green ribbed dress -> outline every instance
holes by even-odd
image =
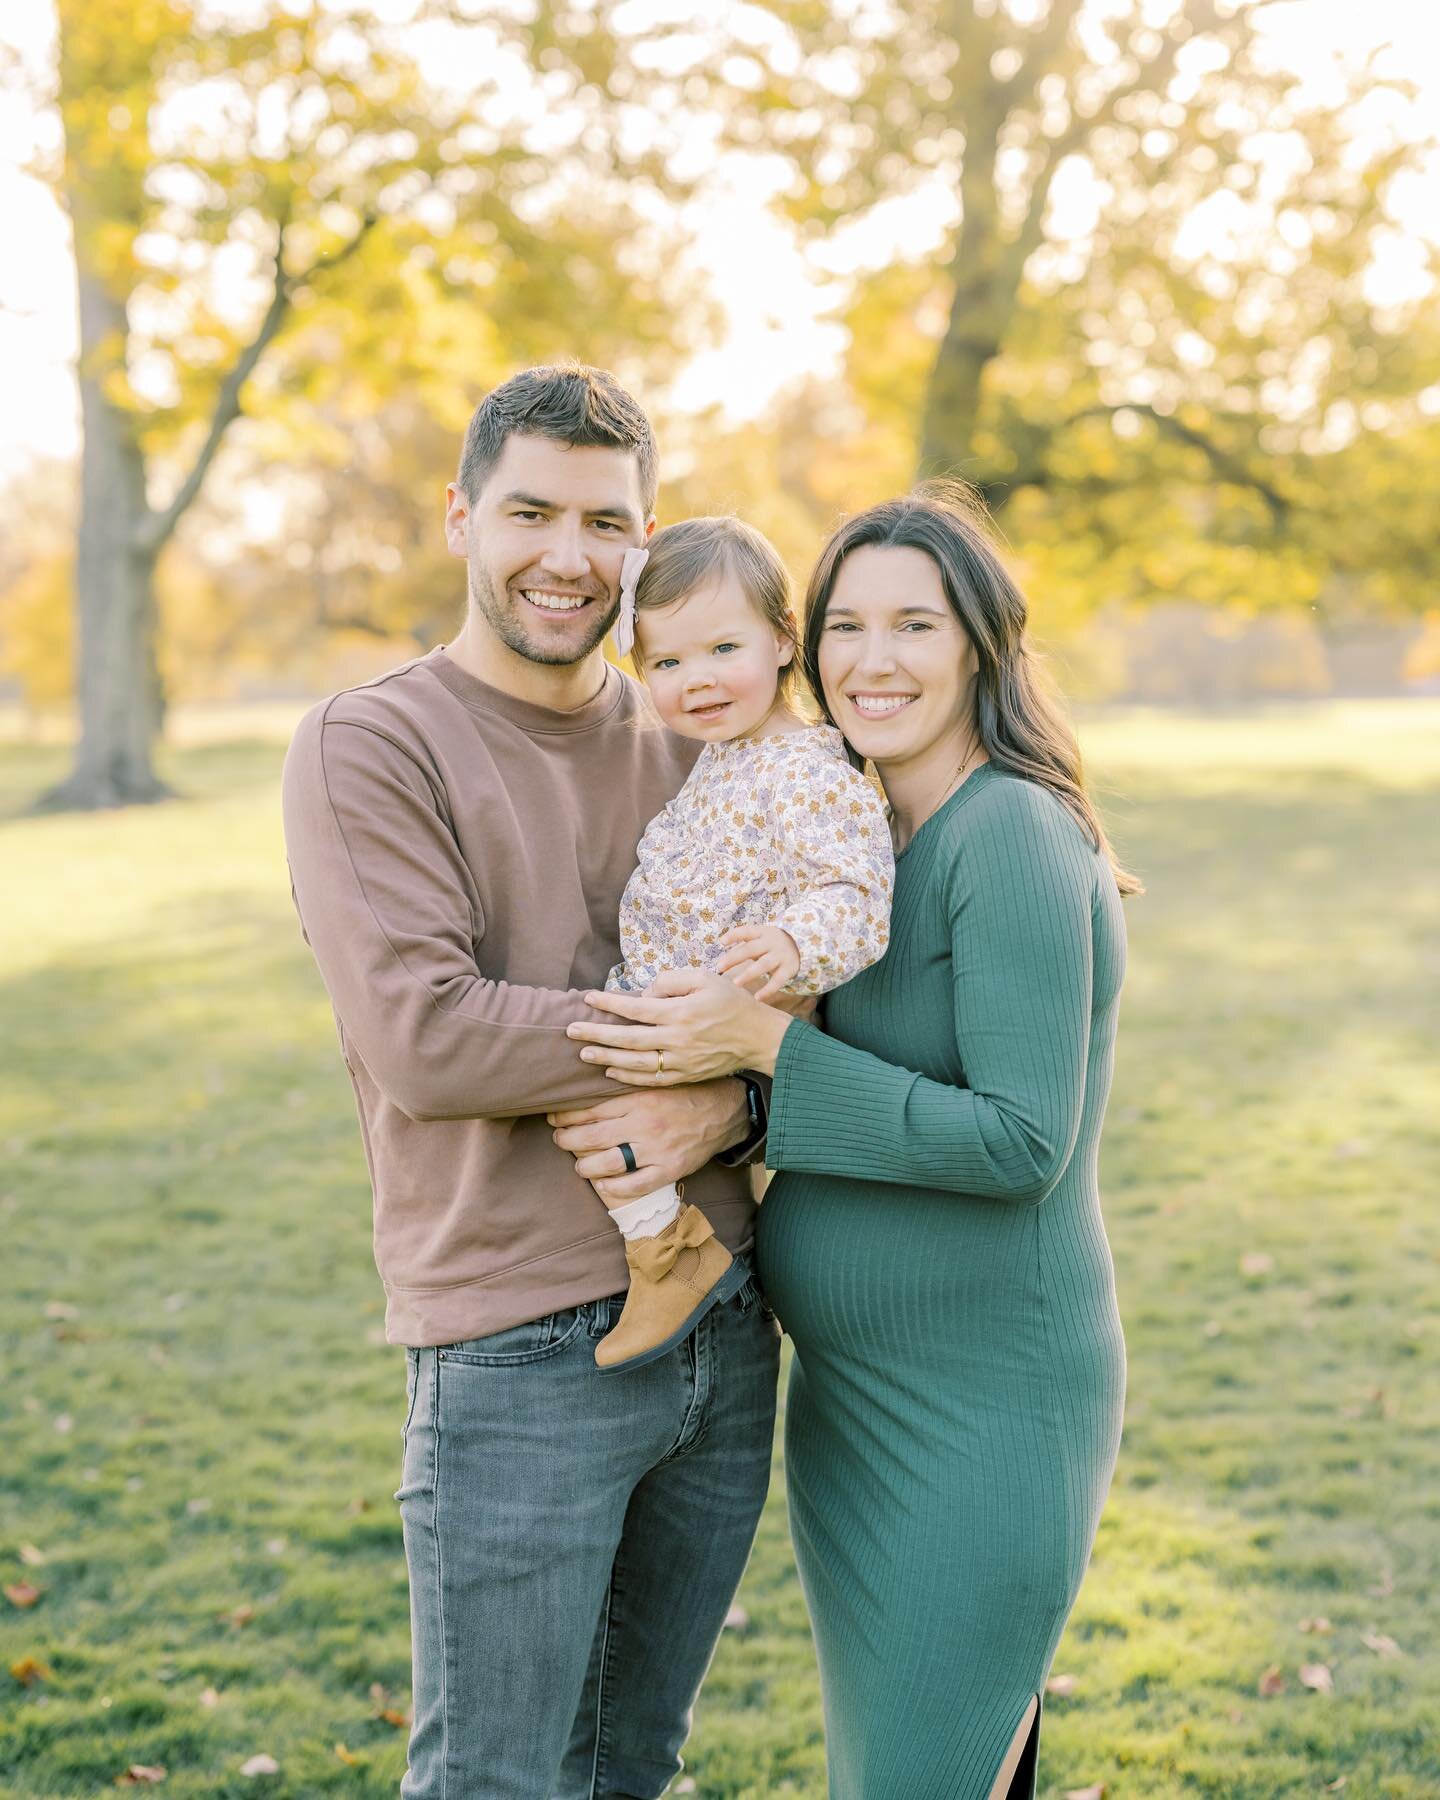
[[[784,1441],[791,1526],[820,1659],[831,1795],[840,1800],[984,1800],[1030,1697],[1039,1693],[1081,1582],[1118,1451],[1124,1390],[1124,1349],[1097,1189],[1097,1150],[1110,1079],[1126,937],[1113,873],[1059,802],[1041,787],[986,763],[917,832],[898,860],[890,947],[882,960],[829,997],[824,1033],[797,1021],[783,1039],[772,1095],[767,1161],[779,1171],[760,1212],[757,1251],[762,1282],[794,1345]],[[1034,1793],[1029,1755],[1014,1792]]]

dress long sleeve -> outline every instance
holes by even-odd
[[[948,981],[917,983],[917,1004],[946,1010],[964,1077],[954,1082],[913,1072],[796,1021],[783,1039],[773,1089],[767,1157],[770,1166],[1030,1203],[1044,1199],[1064,1170],[1081,1127],[1093,981],[1092,912],[1099,871],[1098,856],[1057,800],[1032,783],[1000,778],[929,827],[947,834],[944,885],[933,901],[945,908],[951,957]]]

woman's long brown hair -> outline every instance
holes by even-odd
[[[819,675],[819,650],[828,605],[845,557],[863,547],[915,548],[930,557],[939,572],[948,603],[976,649],[976,724],[982,745],[993,764],[1048,788],[1075,818],[1095,848],[1108,859],[1122,895],[1143,893],[1141,881],[1119,865],[1087,788],[1077,739],[1048,677],[1040,667],[1026,635],[1028,610],[1025,598],[1005,568],[991,538],[982,504],[965,484],[950,481],[925,483],[907,496],[877,505],[843,522],[826,542],[810,579],[806,599],[802,664],[804,675],[828,722],[834,724]]]

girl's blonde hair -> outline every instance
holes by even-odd
[[[788,570],[776,549],[758,530],[734,516],[707,516],[685,520],[657,531],[649,542],[649,557],[636,585],[636,613],[660,609],[680,601],[726,570],[734,574],[749,604],[794,647],[795,655],[779,675],[779,690],[785,694],[795,680],[802,655],[799,631],[792,604],[792,587]]]

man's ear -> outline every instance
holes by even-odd
[[[465,560],[468,554],[468,534],[469,502],[463,490],[454,482],[446,487],[446,509],[444,521],[444,532],[447,546],[451,554]]]

